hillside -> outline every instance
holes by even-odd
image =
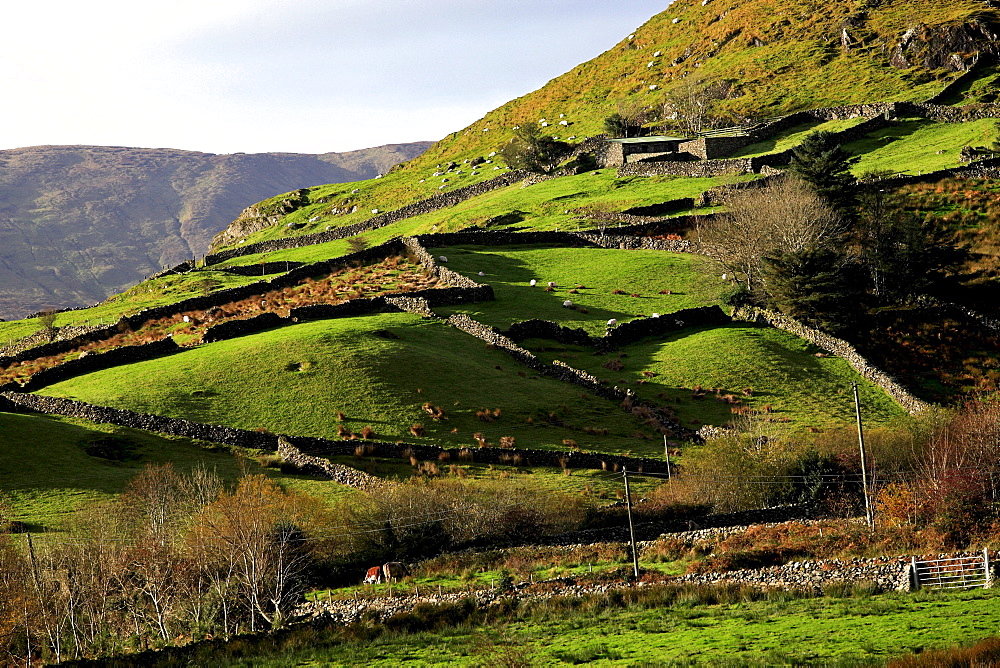
[[[253,239],[309,233],[366,219],[372,210],[387,211],[461,187],[479,183],[505,172],[501,158],[490,155],[508,143],[515,126],[535,124],[545,133],[573,144],[604,132],[603,120],[617,110],[639,117],[653,133],[709,84],[721,84],[726,92],[715,104],[715,117],[705,123],[726,126],[819,107],[871,102],[932,100],[945,93],[949,104],[993,102],[1000,13],[980,0],[915,0],[884,2],[819,3],[812,0],[775,1],[677,0],[611,49],[556,78],[539,89],[502,105],[467,127],[440,140],[417,160],[412,160],[383,179],[344,189],[320,189],[289,205],[289,196],[277,196],[253,207],[262,214],[249,225],[243,220],[213,242],[214,249],[232,245],[264,226],[272,225]],[[462,168],[476,158],[489,160],[475,168]],[[451,161],[459,166],[454,172],[443,173]],[[286,214],[295,227],[283,230]]]
[[[281,153],[217,155],[168,149],[70,146],[43,146],[0,151],[0,311],[0,318],[18,317],[40,309],[74,307],[99,301],[132,285],[164,267],[204,253],[213,234],[226,225],[249,202],[290,188],[370,178],[423,151],[429,144],[420,142],[350,152],[307,155]]]

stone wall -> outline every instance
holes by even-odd
[[[910,590],[910,557],[883,557],[874,559],[866,559],[798,561],[763,569],[750,569],[713,573],[683,575],[677,578],[677,582],[703,585],[727,582],[772,588],[818,590],[834,583],[855,583],[872,582],[879,591],[906,591]]]
[[[678,148],[679,152],[689,152],[704,160],[711,160],[733,153],[756,140],[750,136],[709,136],[686,142],[680,144]]]
[[[881,388],[911,414],[927,409],[932,405],[915,396],[894,378],[876,367],[865,358],[849,343],[776,312],[752,307],[740,307],[733,312],[733,319],[765,324],[791,333],[813,343],[819,347],[844,359],[862,376]]]
[[[253,264],[218,268],[214,271],[219,271],[231,274],[247,276],[262,276],[290,271],[291,269],[303,266],[305,263],[294,261],[272,261]]]
[[[431,445],[394,442],[347,440],[336,441],[322,438],[285,436],[185,420],[93,405],[73,400],[16,392],[1,392],[0,397],[0,411],[24,413],[36,412],[74,417],[102,424],[108,424],[229,445],[277,452],[280,439],[285,439],[301,452],[321,456],[357,455],[360,448],[365,456],[408,459],[412,456],[425,460],[439,461],[446,452],[445,459],[457,462],[468,461],[490,464],[582,468],[617,471],[625,467],[634,471],[666,473],[666,461],[616,455],[573,451],[565,452],[548,450],[485,448],[443,448]]]
[[[680,176],[696,178],[715,177],[725,175],[749,173],[753,171],[753,162],[751,158],[739,158],[733,159],[694,161],[675,161],[643,162],[631,163],[624,165],[617,170],[620,178],[635,176],[647,177],[654,176]]]
[[[482,340],[488,344],[506,353],[522,364],[543,375],[584,388],[596,396],[618,402],[627,410],[634,406],[641,406],[649,409],[664,428],[672,432],[676,438],[699,440],[696,433],[680,424],[675,418],[655,404],[637,399],[631,391],[621,389],[616,386],[609,387],[595,376],[556,360],[550,365],[543,363],[531,352],[517,345],[513,340],[494,329],[475,320],[464,314],[454,314],[447,319],[448,324]]]
[[[694,198],[680,198],[650,205],[633,207],[624,210],[620,213],[641,216],[663,216],[673,212],[693,209],[696,206]]]
[[[206,266],[218,263],[239,256],[300,247],[342,239],[372,231],[404,219],[454,206],[473,197],[512,185],[527,178],[529,173],[518,170],[514,170],[495,178],[448,192],[445,192],[386,213],[379,214],[367,220],[324,232],[259,242],[207,255],[204,261]]]
[[[171,337],[142,345],[124,346],[102,353],[91,353],[49,368],[43,369],[33,374],[21,388],[24,392],[31,392],[51,384],[76,376],[121,365],[152,359],[177,352],[180,348]]]
[[[607,331],[606,335],[595,342],[599,349],[606,350],[624,346],[650,336],[662,337],[685,328],[694,327],[712,327],[725,325],[731,323],[731,319],[719,306],[709,306],[686,309],[675,312],[663,314],[658,317],[637,318],[620,324]]]

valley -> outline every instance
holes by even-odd
[[[201,252],[174,256],[163,271],[92,306],[0,322],[0,647],[7,662],[79,665],[397,665],[402,662],[521,665],[928,665],[996,661],[997,476],[1000,472],[1000,356],[995,199],[1000,173],[1000,107],[994,101],[997,10],[981,2],[854,2],[823,9],[806,2],[677,0],[616,47],[371,179],[277,187],[243,202],[226,229],[200,233]],[[669,149],[628,155],[606,139],[620,128]],[[918,561],[956,559],[962,575],[920,575]],[[698,131],[681,95],[697,96],[708,110]],[[408,573],[359,584],[398,562]],[[710,158],[668,146],[672,142],[720,151]]]

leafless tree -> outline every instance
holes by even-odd
[[[764,187],[748,188],[732,192],[726,199],[727,209],[703,229],[702,240],[705,251],[722,265],[728,274],[745,285],[752,292],[758,292],[763,288],[761,276],[762,258],[778,252],[794,252],[809,246],[822,245],[831,242],[843,230],[843,223],[837,215],[804,181],[786,175]]]
[[[675,127],[684,133],[695,135],[714,125],[718,120],[715,111],[718,102],[729,98],[733,92],[733,84],[723,81],[710,81],[694,76],[688,76],[675,85],[668,93],[663,104],[662,117],[666,125]]]

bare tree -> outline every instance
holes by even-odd
[[[745,285],[750,292],[758,292],[763,288],[761,272],[764,257],[778,253],[795,252],[807,247],[821,246],[830,242],[842,231],[843,225],[836,213],[803,181],[787,176],[778,179],[764,187],[749,188],[733,192],[726,199],[727,209],[703,229],[702,240],[706,252],[723,266],[728,274]]]
[[[675,85],[667,94],[662,109],[662,117],[666,125],[673,126],[686,133],[694,135],[717,123],[716,107],[718,102],[729,98],[733,92],[732,83],[723,81],[708,81],[700,77],[688,76]]]

